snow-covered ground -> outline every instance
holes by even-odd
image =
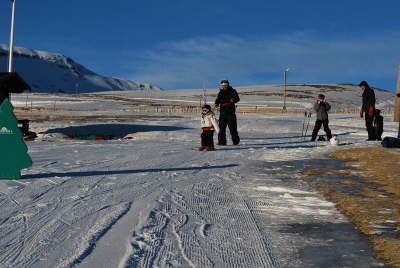
[[[1,181],[0,258],[3,267],[261,267],[380,267],[382,262],[373,259],[371,250],[367,242],[335,208],[333,203],[326,201],[302,179],[301,169],[309,159],[320,159],[335,148],[321,144],[303,142],[299,135],[302,118],[297,116],[248,115],[239,117],[242,145],[221,147],[215,152],[199,152],[195,150],[199,142],[198,118],[184,117],[170,120],[132,121],[130,127],[137,132],[135,140],[117,140],[104,142],[47,140],[28,143],[34,166],[24,172],[25,179],[17,181]],[[362,121],[352,116],[335,116],[332,120],[332,129],[347,146],[364,146],[366,137]],[[106,132],[116,124],[104,124],[96,127]],[[388,134],[394,135],[395,125],[388,122]],[[58,133],[68,126],[59,125]]]
[[[18,107],[56,109],[57,110],[73,110],[92,112],[99,112],[110,111],[110,114],[136,112],[142,110],[155,109],[155,107],[198,106],[204,98],[204,90],[191,90],[151,91],[144,90],[140,91],[131,90],[127,91],[100,92],[89,94],[61,94],[35,93],[17,94],[13,95],[12,100],[13,104]],[[287,100],[287,108],[290,110],[297,110],[302,113],[305,109],[310,109],[318,94],[322,93],[326,95],[328,101],[332,106],[334,110],[350,108],[351,109],[358,109],[361,105],[362,93],[359,87],[354,85],[290,85]],[[238,108],[258,108],[281,109],[283,105],[283,98],[282,96],[284,88],[280,85],[269,85],[267,86],[255,86],[241,87],[237,88],[240,95],[241,100],[238,104]],[[387,113],[393,109],[393,101],[395,97],[395,93],[390,91],[375,90],[377,101],[377,107]],[[206,99],[209,103],[213,103],[219,89],[208,89],[206,92]]]
[[[369,243],[335,207],[333,203],[327,201],[303,178],[302,171],[325,159],[327,154],[339,148],[323,143],[306,142],[301,136],[303,114],[238,114],[239,133],[242,139],[240,146],[217,147],[216,152],[200,152],[196,150],[200,143],[199,114],[155,114],[132,112],[130,105],[149,105],[132,102],[142,101],[138,95],[117,93],[109,97],[31,95],[37,106],[51,108],[56,104],[58,110],[46,112],[56,117],[45,120],[36,119],[31,122],[31,129],[39,133],[39,138],[27,144],[35,165],[23,172],[26,176],[21,180],[0,182],[0,267],[214,267],[383,267],[383,263],[375,258]],[[363,120],[354,115],[332,115],[330,119],[332,131],[339,136],[340,148],[375,145],[364,141],[367,137]],[[113,134],[120,138],[131,133],[134,140],[86,141],[72,141],[60,139],[63,134],[90,134]],[[384,135],[392,136],[396,135],[396,124],[386,117]],[[13,96],[13,103],[24,107],[25,95]],[[173,91],[175,100],[186,96]],[[33,115],[42,116],[44,112],[35,111]],[[61,116],[76,115],[74,119]]]

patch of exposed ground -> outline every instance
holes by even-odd
[[[400,267],[400,149],[388,149],[380,147],[369,147],[367,148],[358,148],[339,150],[329,156],[335,159],[346,161],[342,167],[315,168],[305,171],[305,175],[313,177],[325,178],[326,185],[319,184],[320,192],[332,200],[336,202],[338,208],[346,214],[351,217],[352,221],[360,231],[369,237],[370,241],[374,244],[374,248],[378,253],[378,257],[384,259],[393,267]]]

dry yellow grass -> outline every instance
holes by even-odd
[[[341,169],[327,170],[311,169],[305,172],[305,175],[312,176],[317,175],[322,176],[331,174],[335,174],[340,177],[345,178],[351,176],[360,178],[355,180],[348,179],[337,181],[344,185],[361,184],[362,187],[356,192],[348,193],[336,192],[328,187],[324,187],[320,188],[320,192],[336,202],[338,208],[349,216],[360,231],[367,235],[374,244],[374,248],[378,253],[379,257],[386,260],[393,267],[400,267],[400,239],[395,238],[400,236],[400,149],[389,149],[378,147],[369,147],[367,148],[357,148],[341,150],[335,152],[330,155],[332,158],[349,161],[344,164],[351,169]],[[382,229],[376,227],[382,226],[390,228],[389,223],[394,224],[395,228],[391,229],[394,234],[391,238],[382,236]]]

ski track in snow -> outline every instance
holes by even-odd
[[[168,124],[187,127],[179,131],[167,132],[149,139],[129,141],[85,142],[34,142],[29,144],[34,166],[28,170],[26,179],[18,181],[0,181],[0,262],[2,267],[258,267],[329,267],[333,258],[345,268],[351,261],[358,260],[352,267],[381,267],[379,262],[370,257],[370,249],[353,230],[347,219],[306,184],[296,179],[301,177],[295,161],[320,157],[336,148],[298,141],[299,118],[282,119],[277,116],[256,116],[255,118],[239,117],[239,130],[243,139],[241,145],[223,147],[215,152],[197,152],[192,150],[199,142],[198,117],[173,121]],[[345,226],[341,230],[353,239],[345,242],[352,246],[343,250],[340,242],[327,242],[323,231],[320,238],[302,236],[300,231],[289,229],[297,224],[311,225],[318,224]],[[348,132],[348,120],[332,120],[337,132]],[[102,250],[103,241],[125,247],[117,252]],[[319,259],[310,253],[311,247],[318,247],[326,253],[325,259]],[[345,134],[340,141],[364,145],[357,142],[359,135]],[[267,131],[264,126],[275,126]]]

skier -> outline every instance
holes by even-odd
[[[202,108],[201,127],[203,131],[201,135],[201,146],[199,147],[199,151],[207,150],[208,151],[215,151],[213,137],[214,133],[214,129],[218,134],[220,131],[219,127],[214,113],[213,113],[210,105],[206,104],[202,106]]]
[[[384,120],[383,116],[381,116],[380,112],[382,112],[378,109],[375,109],[373,124],[375,135],[376,140],[380,141],[382,140],[383,126]]]
[[[324,126],[324,130],[326,133],[328,141],[332,138],[331,129],[330,131],[329,125],[328,112],[331,108],[330,104],[326,101],[325,97],[323,94],[319,94],[317,102],[315,103],[313,108],[316,111],[317,117],[312,135],[311,141],[315,141],[319,131],[322,125]]]
[[[365,117],[366,127],[368,134],[368,139],[366,140],[371,141],[376,140],[375,133],[373,126],[374,113],[375,107],[375,94],[366,81],[362,81],[359,85],[360,88],[364,91],[362,95],[362,107],[360,111],[360,117],[363,118],[365,112]]]
[[[218,145],[223,146],[227,144],[226,135],[226,127],[228,126],[229,128],[233,144],[238,145],[240,141],[237,129],[237,120],[235,112],[236,108],[235,103],[240,101],[237,91],[230,86],[228,80],[222,80],[221,83],[222,88],[219,93],[215,102],[216,107],[220,106],[220,110],[219,125],[220,131],[218,137]]]

